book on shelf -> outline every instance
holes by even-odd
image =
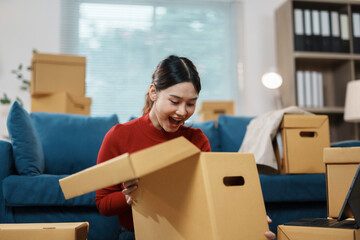
[[[304,12],[304,23],[305,47],[305,51],[311,51],[312,49],[312,44],[313,46],[312,40],[312,36],[311,19],[311,13],[310,9],[305,9]]]
[[[344,13],[341,13],[340,16],[340,23],[341,41],[341,46],[342,52],[349,52],[350,43],[349,42],[349,31],[348,18],[348,14]]]
[[[329,11],[323,10],[321,10],[320,13],[321,32],[322,46],[322,51],[326,52],[330,52],[331,50],[331,43],[330,24],[330,20]]]
[[[354,53],[360,53],[360,13],[358,12],[354,12],[352,13],[352,17],[353,35],[353,47]]]
[[[322,49],[321,44],[322,46],[322,41],[320,33],[320,15],[318,10],[314,9],[312,10],[311,10],[312,36],[312,51],[321,51]]]
[[[294,11],[294,34],[295,46],[295,50],[300,51],[304,51],[305,49],[304,30],[303,13],[303,10],[301,9],[295,8]]]
[[[296,73],[296,91],[297,105],[300,107],[324,107],[323,81],[321,72],[305,70],[306,71],[298,70]]]
[[[339,13],[336,11],[331,11],[331,46],[332,52],[341,52],[341,41],[340,32]]]

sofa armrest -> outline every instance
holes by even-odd
[[[0,182],[5,178],[10,175],[14,173],[15,173],[14,161],[13,160],[12,147],[11,143],[6,141],[0,140],[0,167],[1,165],[0,172]],[[0,187],[1,189],[1,185]]]
[[[10,223],[14,222],[13,216],[11,210],[5,205],[5,201],[3,195],[3,180],[10,175],[15,173],[14,161],[13,160],[12,147],[11,143],[6,141],[0,140],[0,194],[0,223]]]

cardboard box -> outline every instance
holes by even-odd
[[[360,229],[348,229],[332,228],[310,227],[290,226],[282,225],[278,225],[277,238],[279,240],[305,240],[303,239],[310,240],[360,240]]]
[[[32,240],[85,240],[88,238],[88,234],[89,224],[86,222],[79,222],[75,223],[32,223],[10,224],[0,224],[0,239],[13,240],[17,240],[21,239]]]
[[[324,161],[326,165],[326,170],[328,209],[328,216],[336,219],[339,215],[344,202],[359,165],[360,161],[360,147],[345,147],[343,148],[324,148]],[[351,217],[353,216],[350,211],[346,212],[346,216]]]
[[[266,239],[263,232],[268,231],[266,215],[259,178],[253,154],[241,153],[200,153],[199,149],[183,137],[180,137],[132,154],[125,154],[60,180],[60,185],[66,198],[74,197],[105,187],[135,178],[140,178],[138,188],[133,194],[136,203],[132,205],[136,240],[167,239],[239,239],[239,237],[246,239]]]
[[[325,173],[325,165],[323,161],[323,149],[330,146],[329,125],[328,115],[307,115],[285,114],[280,127],[282,150],[282,154],[278,154],[277,155],[279,173],[284,174],[320,173]]]
[[[85,95],[85,83],[86,61],[86,57],[77,56],[54,54],[46,54],[34,53],[32,60],[32,72],[30,88],[31,95],[44,94],[59,92],[67,92],[71,94],[83,96]]]
[[[198,109],[197,118],[198,121],[213,121],[211,120],[217,121],[218,117],[220,114],[233,115],[235,114],[235,105],[233,101],[202,101]]]
[[[58,92],[52,94],[32,96],[31,99],[31,112],[49,112],[64,113],[79,114],[86,115],[90,115],[90,109],[92,100],[89,98],[81,96],[73,95],[66,92]]]

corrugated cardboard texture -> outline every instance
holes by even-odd
[[[265,240],[264,232],[269,230],[266,218],[266,213],[258,174],[253,154],[239,153],[200,153],[199,149],[183,137],[181,137],[132,154],[126,154],[60,180],[60,184],[66,198],[74,197],[79,195],[128,180],[140,177],[137,190],[132,194],[136,202],[132,205],[135,230],[135,235],[137,240],[179,239],[194,240],[202,239],[217,240],[242,238],[256,240]]]
[[[33,55],[32,64],[32,74],[30,91],[31,89],[31,95],[55,93],[64,91],[72,94],[84,96],[85,94],[85,83],[86,61],[85,57],[65,55],[55,54],[43,54],[37,53]]]
[[[92,99],[82,96],[72,95],[66,92],[60,92],[51,94],[43,95],[36,95],[31,97],[31,112],[43,112],[64,113],[75,114],[88,115],[90,114],[90,110]]]
[[[336,148],[325,148],[324,151],[324,162],[327,163],[360,163],[360,147],[338,147]]]
[[[278,235],[277,239],[280,240],[360,240],[360,230],[358,229],[355,230],[351,229],[328,228],[310,227],[288,226],[282,225],[278,225]]]
[[[325,173],[325,165],[323,162],[323,149],[330,146],[329,125],[328,117],[324,115],[307,115],[285,114],[281,126],[281,133],[283,148],[283,157],[282,161],[278,160],[279,171],[283,174],[320,173]]]
[[[339,215],[344,202],[360,162],[360,147],[347,147],[345,148],[324,148],[324,162],[326,163],[327,179],[327,187],[328,209],[328,216],[336,219]],[[353,216],[350,211],[346,211],[346,216],[351,217]]]
[[[198,121],[215,121],[217,120],[219,115],[222,114],[230,115],[234,115],[235,111],[235,103],[232,101],[203,101],[200,105],[198,109]]]
[[[0,224],[0,239],[9,240],[18,240],[20,239],[33,240],[86,240],[88,235],[89,224],[86,222],[80,222],[78,223],[39,223],[17,224]]]
[[[238,153],[201,153],[200,159],[190,158],[148,175],[140,179],[138,189],[135,193],[136,204],[133,205],[133,213],[136,239],[184,239],[188,240],[197,239],[215,239],[219,240],[226,239],[266,239],[263,232],[268,231],[268,227],[263,199],[258,175],[254,158],[252,154]],[[226,186],[224,182],[225,176],[235,180],[242,176],[244,185],[238,185]]]
[[[124,154],[107,161],[101,164],[94,166],[62,179],[59,182],[66,199],[72,198],[81,195],[103,188],[121,183],[125,181],[140,177],[182,160],[200,153],[198,148],[183,137],[174,139],[132,154]]]

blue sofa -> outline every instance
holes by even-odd
[[[18,104],[14,104],[9,112],[8,128],[12,142],[0,141],[0,223],[57,222],[71,222],[86,221],[90,222],[89,240],[102,239],[118,239],[119,234],[124,230],[119,225],[116,217],[104,217],[97,210],[94,200],[95,196],[94,192],[69,200],[65,200],[58,183],[59,179],[96,164],[97,154],[104,136],[109,129],[118,122],[116,115],[104,117],[87,117],[75,115],[46,113],[27,113]],[[326,217],[326,186],[324,174],[310,174],[306,175],[260,175],[260,179],[267,212],[274,222],[270,224],[270,229],[275,232],[277,225],[292,220],[304,217]],[[212,122],[195,123],[193,127],[201,128],[209,139],[213,151],[224,152],[237,152],[245,135],[247,125],[252,117],[224,116],[219,116],[218,123]]]

